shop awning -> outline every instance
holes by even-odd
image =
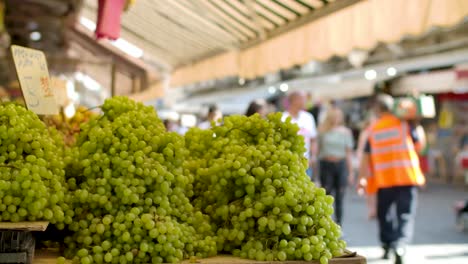
[[[326,60],[334,56],[344,56],[354,49],[372,49],[380,43],[397,43],[404,37],[421,35],[436,27],[449,27],[461,22],[468,14],[468,1],[464,0],[314,0],[149,0],[140,0],[122,17],[122,37],[144,50],[146,56],[151,57],[168,66],[172,73],[170,87],[176,87],[197,82],[233,76],[252,78],[315,60]],[[86,0],[82,13],[86,18],[95,20],[97,0]]]
[[[438,93],[451,92],[454,90],[456,82],[456,72],[453,70],[445,70],[441,71],[431,72],[425,73],[405,76],[397,80],[393,85],[392,92],[399,95],[405,95],[417,93]]]
[[[442,93],[468,93],[468,80],[465,76],[468,72],[468,70],[461,68],[456,68],[454,69],[436,71],[405,76],[397,80],[393,85],[392,92],[399,95],[405,95],[417,93],[435,94]]]
[[[196,71],[177,71],[172,78],[172,85],[190,83],[197,81],[239,75],[239,51],[253,46],[265,40],[283,33],[291,29],[356,3],[362,0],[218,0],[138,0],[122,17],[122,32],[121,37],[144,50],[145,57],[156,60],[171,70],[182,68],[188,69],[195,65]],[[96,22],[97,0],[85,0],[81,14],[84,18]]]
[[[360,1],[361,0],[261,0],[138,0],[122,17],[122,37],[141,47],[147,52],[164,63],[175,68],[222,52],[241,48],[264,39],[279,29],[284,29],[296,22],[302,22],[311,15],[323,15],[323,10],[334,11]],[[97,0],[86,0],[81,15],[96,22]]]
[[[229,56],[225,54],[204,60],[192,65],[177,69],[173,82],[174,86],[205,80],[209,75],[213,78],[236,75],[246,78],[252,78],[282,69],[306,63],[312,60],[325,60],[336,55],[340,56],[345,55],[354,49],[371,49],[379,43],[392,43],[400,41],[403,37],[421,35],[435,27],[450,27],[462,21],[468,14],[468,1],[462,0],[367,0],[355,4],[321,19],[304,25],[291,31],[246,49],[235,52]],[[223,69],[223,65],[236,65],[238,69],[234,66]]]

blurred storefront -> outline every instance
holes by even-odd
[[[456,157],[463,150],[463,138],[468,134],[468,115],[466,114],[468,110],[468,72],[465,65],[455,65],[453,68],[422,73],[401,78],[394,82],[391,91],[397,95],[411,95],[424,94],[433,95],[435,100],[437,117],[430,119],[421,120],[426,130],[429,146],[425,162],[427,162],[428,170],[428,175],[431,180],[439,182],[452,183],[456,185],[462,185],[466,184],[460,162]]]

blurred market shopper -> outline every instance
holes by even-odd
[[[460,146],[456,156],[456,165],[457,171],[458,171],[463,174],[464,179],[464,183],[468,186],[468,132],[465,132],[461,137]]]
[[[199,128],[204,129],[208,129],[211,127],[211,123],[214,122],[217,124],[222,117],[223,117],[222,113],[216,105],[210,105],[208,109],[208,112],[206,120],[198,125]]]
[[[457,228],[459,231],[463,231],[468,230],[467,222],[468,216],[468,200],[464,200],[466,201],[457,201],[454,206],[456,217],[456,224]]]
[[[165,119],[163,122],[164,125],[166,129],[166,131],[171,132],[176,132],[178,128],[177,122],[174,121],[170,119]]]
[[[410,241],[413,234],[417,200],[417,186],[425,185],[425,179],[420,167],[417,151],[424,148],[425,143],[418,134],[421,130],[410,126],[407,122],[399,119],[392,112],[394,104],[393,97],[382,94],[377,96],[376,101],[373,108],[377,117],[376,122],[369,128],[369,134],[361,166],[360,173],[366,178],[370,176],[368,166],[370,165],[370,174],[374,176],[377,188],[377,210],[380,238],[384,251],[384,258],[388,258],[391,249],[395,254],[395,264],[401,264],[406,250],[406,246]],[[390,208],[396,208],[396,213],[392,212]]]
[[[343,206],[344,195],[348,182],[352,184],[354,177],[354,172],[352,164],[353,138],[351,130],[343,125],[344,121],[343,112],[337,106],[329,109],[323,123],[319,127],[318,147],[319,151],[320,169],[320,180],[328,195],[332,195],[335,199],[335,212],[336,222],[340,225],[342,224]]]
[[[252,101],[249,105],[245,114],[247,116],[251,116],[257,113],[261,116],[264,117],[265,117],[268,111],[268,107],[266,101],[262,99],[259,99]]]
[[[317,136],[317,130],[315,121],[312,115],[304,110],[305,106],[305,102],[306,98],[304,93],[300,91],[295,91],[290,93],[288,97],[288,109],[283,113],[282,120],[285,121],[289,117],[291,118],[291,122],[297,124],[299,127],[299,135],[303,135],[305,142],[306,151],[304,154],[309,162],[309,167],[307,172],[309,176],[313,180],[313,173],[312,169],[314,164],[316,163],[317,151],[317,144],[316,140]]]

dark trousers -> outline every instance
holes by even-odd
[[[347,171],[346,164],[345,160],[333,162],[322,160],[320,162],[320,179],[322,186],[326,191],[328,195],[332,195],[335,200],[335,212],[336,222],[340,225],[342,224],[343,208],[343,203],[347,180]]]
[[[417,187],[413,186],[398,186],[400,187],[395,187],[379,189],[377,195],[377,211],[380,239],[384,247],[403,247],[411,241],[413,234],[415,217],[417,202]],[[395,207],[395,211],[391,209]]]

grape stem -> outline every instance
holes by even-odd
[[[19,169],[20,169],[20,168],[14,165],[8,164],[0,164],[0,167],[10,168]]]
[[[102,105],[97,106],[93,107],[92,107],[85,110],[84,112],[88,112],[95,109],[102,108]]]
[[[254,135],[251,133],[242,129],[235,127],[231,128],[230,130],[226,131],[226,135],[227,134],[231,132],[234,130],[238,130],[243,132],[253,137],[257,136],[255,135]]]

